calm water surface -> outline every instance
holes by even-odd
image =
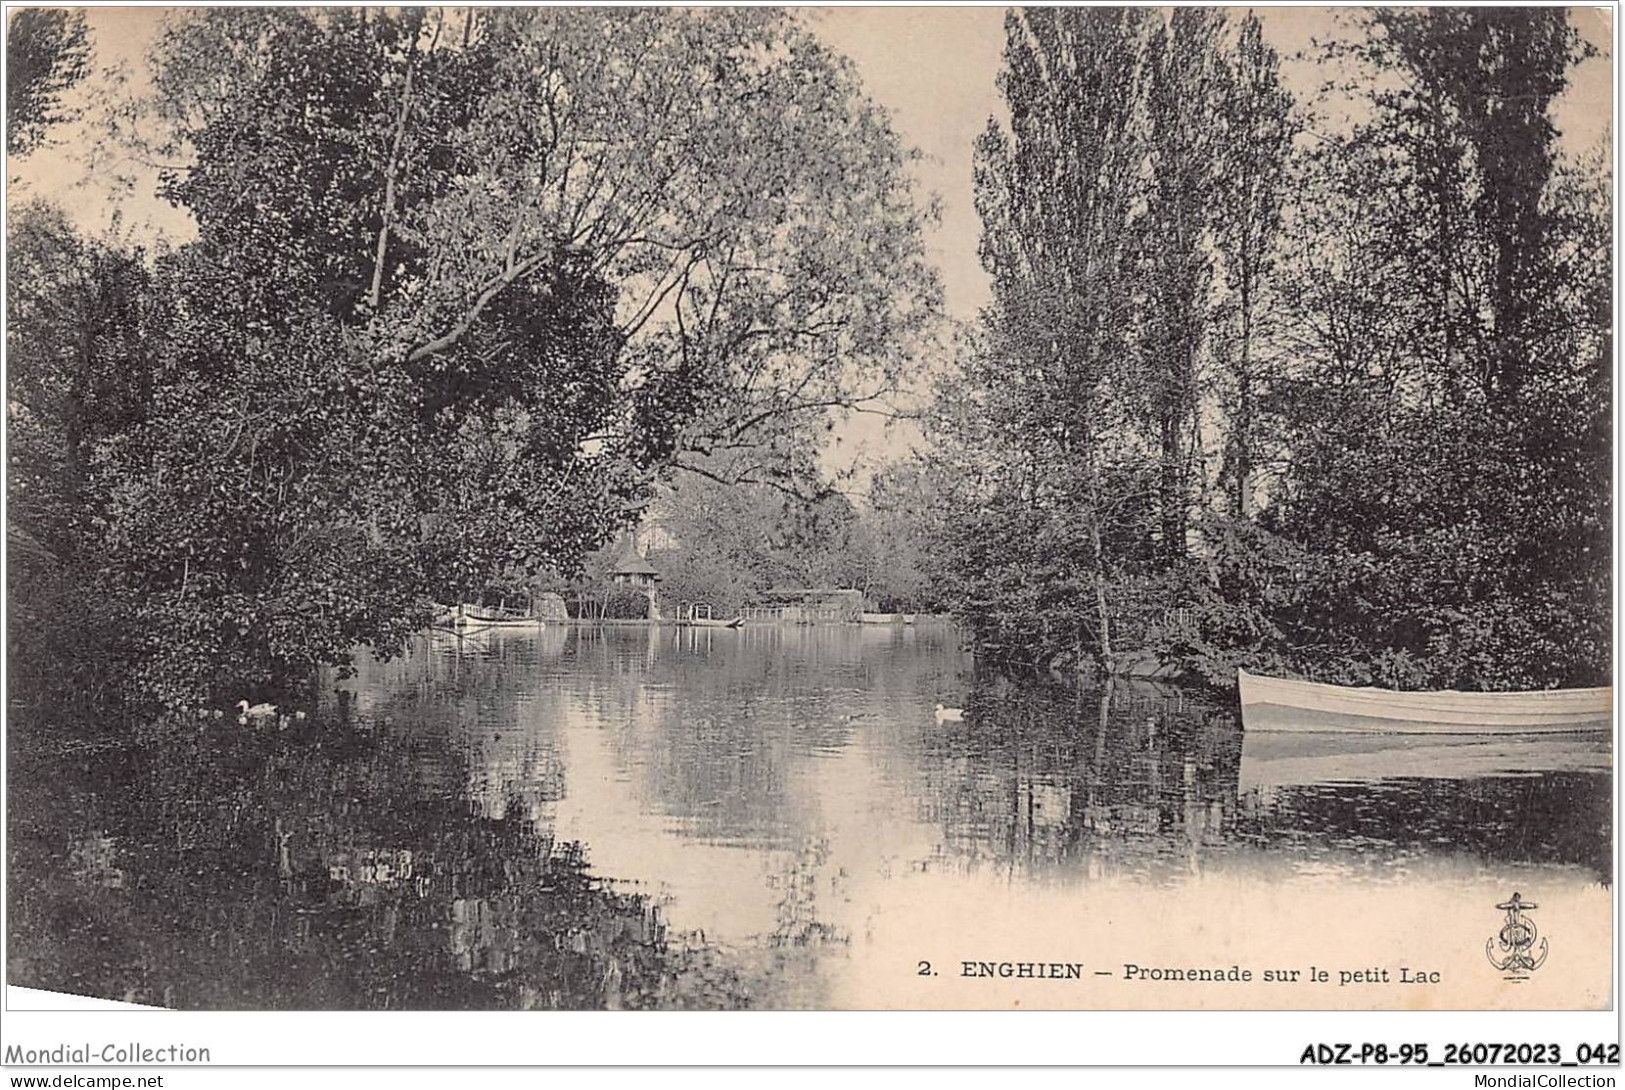
[[[331,685],[308,721],[278,734],[207,722],[164,748],[10,762],[10,983],[185,1008],[825,1007],[883,1005],[871,991],[876,958],[906,977],[920,957],[981,957],[931,933],[933,920],[986,919],[992,935],[1083,921],[1104,891],[1387,887],[1422,881],[1611,884],[1611,778],[1607,741],[1574,740],[1539,755],[1483,744],[1413,757],[1247,749],[1232,710],[1168,688],[1120,683],[1105,691],[976,670],[947,627],[749,628],[739,631],[576,627],[420,640],[402,660],[362,663],[356,677]],[[935,704],[965,708],[963,723],[937,723]]]

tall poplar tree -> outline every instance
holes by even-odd
[[[1219,194],[1221,77],[1219,45],[1225,17],[1212,9],[1179,8],[1151,33],[1146,61],[1145,101],[1148,180],[1144,214],[1137,219],[1134,233],[1144,251],[1142,266],[1144,303],[1140,349],[1149,399],[1149,438],[1157,451],[1157,551],[1164,566],[1176,566],[1185,556],[1195,470],[1200,451],[1198,428],[1198,388],[1211,320],[1211,227],[1216,216]]]
[[[1278,55],[1264,41],[1258,16],[1249,12],[1238,24],[1233,50],[1225,57],[1221,98],[1221,169],[1217,195],[1223,211],[1215,218],[1215,244],[1222,261],[1233,326],[1224,336],[1219,359],[1229,372],[1224,391],[1225,436],[1222,478],[1235,515],[1248,518],[1254,509],[1255,470],[1260,442],[1258,400],[1269,306],[1265,296],[1272,286],[1288,164],[1298,126],[1292,115],[1292,98],[1280,83]]]
[[[1035,8],[1006,15],[1006,69],[999,82],[1012,114],[1008,133],[991,125],[978,144],[976,190],[984,225],[981,256],[993,279],[994,298],[971,379],[987,396],[985,410],[998,422],[1000,450],[986,452],[1001,467],[992,489],[988,535],[1020,538],[1029,565],[1050,573],[1040,579],[1055,595],[1039,594],[1034,605],[1062,630],[1041,640],[1092,650],[1109,662],[1114,652],[1108,582],[1124,561],[1122,542],[1113,538],[1142,481],[1113,445],[1131,425],[1128,391],[1134,387],[1131,343],[1135,249],[1130,228],[1141,193],[1143,126],[1139,107],[1149,13],[1137,10]]]

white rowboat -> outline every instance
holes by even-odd
[[[1450,690],[1406,692],[1367,687],[1355,688],[1294,680],[1269,678],[1238,671],[1244,729],[1249,732],[1314,732],[1430,734],[1522,734],[1609,730],[1612,719],[1611,687],[1513,692],[1466,692]]]
[[[676,622],[679,626],[685,626],[711,628],[732,629],[741,627],[744,622],[742,617],[736,617],[728,619],[716,619],[708,617],[697,617]]]
[[[465,604],[458,607],[453,618],[454,626],[460,629],[513,628],[539,628],[545,623],[541,618],[531,617],[515,610],[505,610]]]

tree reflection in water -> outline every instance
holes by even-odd
[[[208,721],[174,727],[159,746],[11,760],[10,983],[183,1008],[821,1007],[831,1003],[886,922],[998,885],[1020,930],[1029,911],[1073,912],[1070,898],[1110,886],[1173,888],[1219,876],[1249,890],[1318,881],[1379,883],[1447,881],[1533,867],[1566,882],[1612,881],[1609,762],[1574,743],[1559,768],[1510,767],[1500,749],[1430,770],[1411,760],[1258,764],[1230,708],[1174,688],[1122,681],[1103,688],[974,668],[945,628],[681,630],[670,628],[573,628],[433,641],[394,663],[365,663],[295,730],[260,734]],[[936,703],[965,708],[964,722],[936,724]],[[1333,770],[1317,778],[1281,774],[1304,766]],[[1398,770],[1354,782],[1358,768]]]
[[[658,908],[646,896],[614,892],[588,872],[579,844],[557,843],[526,814],[520,798],[495,818],[447,785],[466,782],[466,771],[445,738],[357,733],[349,707],[326,726],[269,738],[218,730],[172,737],[167,751],[109,754],[14,780],[11,807],[10,984],[180,1008],[402,1008],[415,1009],[733,1007],[746,1001],[745,985],[706,948],[668,937]]]

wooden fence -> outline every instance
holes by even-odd
[[[771,606],[742,607],[740,614],[747,622],[815,624],[822,623],[849,623],[858,621],[858,613],[849,608],[840,607]]]

